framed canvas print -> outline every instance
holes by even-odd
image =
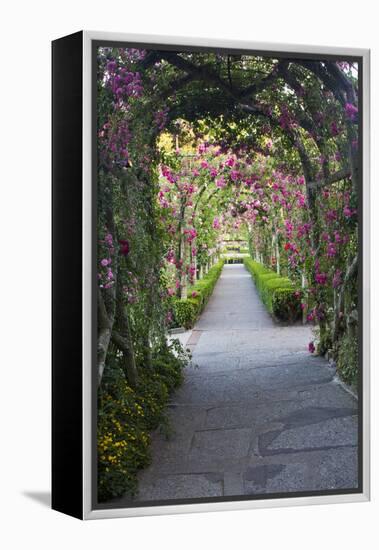
[[[368,500],[369,496],[369,50],[127,35],[80,31],[53,43],[53,509],[84,519]]]

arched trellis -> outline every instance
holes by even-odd
[[[195,277],[202,277],[204,268],[206,273],[210,266],[215,261],[216,255],[212,256],[205,265],[200,265],[200,270],[198,273],[197,257],[192,252],[192,247],[188,247],[185,236],[185,231],[188,215],[185,196],[181,196],[179,205],[178,228],[178,237],[177,262],[180,266],[184,264],[188,255],[190,264],[194,264]],[[210,186],[209,183],[203,183],[198,191],[195,204],[190,210],[192,216],[196,215],[197,211],[201,207],[204,200],[209,205],[215,196],[220,193],[221,189]],[[180,283],[177,291],[178,297],[185,299],[187,296],[188,282],[188,277],[184,270],[180,268]],[[178,158],[181,165],[185,170],[191,169],[192,160],[197,156],[192,154],[181,154]],[[206,190],[210,190],[210,193],[206,196]],[[196,237],[193,241],[193,247],[196,243]]]
[[[357,104],[357,95],[352,84],[346,77],[341,69],[333,62],[315,62],[298,60],[292,61],[285,59],[279,60],[273,68],[270,74],[256,82],[239,89],[234,85],[224,80],[207,65],[197,65],[175,52],[155,51],[149,53],[141,65],[145,69],[158,61],[164,60],[187,75],[171,82],[168,92],[175,94],[178,90],[186,87],[194,81],[201,81],[214,85],[232,101],[234,108],[253,116],[263,117],[276,127],[281,129],[299,155],[302,165],[307,185],[315,180],[311,163],[302,139],[298,132],[288,127],[282,128],[279,120],[264,108],[256,100],[258,94],[278,83],[280,78],[295,92],[301,88],[301,84],[296,77],[291,69],[292,65],[304,68],[315,76],[334,96],[344,109],[348,103]],[[306,105],[308,111],[304,112],[300,110],[297,119],[298,125],[310,134],[321,154],[325,154],[322,137],[318,131],[318,125],[310,106]],[[357,171],[356,153],[352,144],[356,136],[355,121],[347,122],[350,151],[350,172],[355,179]],[[337,174],[330,175],[327,163],[323,163],[324,178],[336,178]],[[312,200],[312,188],[309,188],[309,199]]]
[[[286,59],[272,60],[267,65],[265,74],[248,72],[248,78],[236,80],[234,70],[235,56],[228,56],[228,71],[224,75],[217,65],[201,54],[188,54],[169,51],[149,51],[139,66],[142,78],[149,79],[149,69],[158,63],[160,71],[164,72],[166,66],[170,68],[167,78],[162,80],[163,86],[150,87],[151,95],[148,100],[152,105],[165,104],[168,110],[168,121],[186,117],[188,113],[201,118],[204,115],[215,119],[224,113],[239,120],[244,119],[260,127],[263,121],[271,130],[280,134],[287,143],[286,147],[296,152],[301,163],[306,185],[308,202],[312,216],[316,221],[318,216],[316,198],[322,187],[327,187],[344,178],[351,177],[356,190],[359,180],[356,145],[357,123],[358,116],[345,117],[345,123],[349,157],[347,165],[342,165],[335,172],[329,165],[329,160],[325,146],[329,135],[326,128],[317,120],[315,111],[307,98],[301,95],[304,75],[313,78],[315,86],[330,91],[337,104],[342,108],[342,116],[349,103],[357,109],[357,93],[353,85],[336,63],[330,61],[290,60]],[[291,115],[296,123],[283,124],[280,115],[281,101],[274,88],[284,88],[293,91],[285,97],[291,100]],[[319,168],[313,160],[309,143],[312,149],[325,156],[325,162],[321,164],[322,175],[317,174]],[[148,145],[153,151],[156,138],[159,134],[159,126],[153,124],[151,132],[146,132],[149,137]],[[318,232],[313,235],[313,248],[317,249]],[[141,181],[144,176],[139,177],[138,170],[132,169]],[[354,271],[347,266],[346,276]],[[148,118],[155,117],[149,110]],[[269,94],[269,103],[264,97]],[[150,177],[145,177],[148,185]],[[271,101],[273,109],[268,108]],[[193,86],[197,82],[197,91]],[[353,258],[352,265],[357,265]],[[199,82],[205,86],[198,86]]]
[[[135,85],[133,93],[125,92],[106,86],[99,90],[98,112],[101,123],[99,141],[106,163],[100,165],[99,179],[104,193],[101,240],[99,246],[105,266],[99,266],[99,377],[100,381],[108,350],[108,374],[114,367],[121,367],[129,384],[138,392],[140,383],[156,379],[158,372],[155,361],[159,358],[160,370],[170,365],[166,330],[170,320],[168,315],[177,303],[168,284],[167,251],[171,245],[171,232],[164,233],[165,215],[157,205],[159,163],[161,158],[157,140],[162,129],[172,130],[167,124],[181,118],[192,123],[196,117],[212,124],[225,114],[225,120],[238,123],[242,134],[251,127],[251,141],[261,150],[267,136],[274,135],[274,154],[281,155],[296,176],[303,170],[310,213],[317,221],[320,191],[339,188],[335,183],[350,177],[356,189],[359,182],[356,141],[357,90],[336,64],[327,61],[272,59],[261,64],[262,70],[235,71],[236,56],[224,55],[223,62],[209,54],[183,53],[162,51],[148,52],[140,64],[140,76],[135,63],[127,65],[128,51],[115,48],[104,63],[108,76],[99,80],[99,89],[106,81],[110,73],[119,76],[128,72]],[[359,262],[354,259],[344,272],[344,278],[336,296],[333,340],[345,340],[351,336],[344,313],[354,320],[356,313],[344,303],[344,296],[354,284]],[[317,104],[302,94],[305,80],[311,81],[313,88],[332,93],[327,101],[336,107],[343,130],[342,137],[329,143],[329,128],[318,119]],[[243,216],[243,191],[235,198],[213,181],[211,185],[201,188],[192,211],[211,209],[205,227],[216,211],[215,204],[222,210],[232,204]],[[239,143],[239,136],[220,124],[220,145],[224,134],[228,156]],[[130,270],[137,273],[140,306],[129,302]],[[345,145],[349,152],[346,163],[333,163],[331,156],[338,147],[342,152]],[[338,260],[342,269],[342,261],[351,259],[350,250],[344,247]],[[270,239],[271,226],[264,227],[262,214],[262,231],[265,235],[264,248]],[[315,230],[309,249],[317,254],[318,234]],[[214,234],[204,232],[204,243],[215,243]],[[184,228],[186,204],[184,200],[179,220]],[[113,108],[121,105],[120,109],[105,128]],[[290,257],[282,252],[284,274]],[[257,68],[261,62],[257,56],[250,67]],[[169,223],[178,221],[174,208]],[[351,229],[355,222],[354,217],[345,224]],[[308,211],[301,211],[298,218],[308,216]],[[106,279],[108,269],[113,270],[113,275]],[[343,120],[346,107],[351,114]],[[108,376],[104,376],[102,385],[106,387]],[[320,164],[317,159],[322,155],[325,160]],[[283,233],[282,251],[286,250]],[[307,272],[312,276],[314,265]],[[109,183],[108,175],[115,179]],[[201,133],[201,123],[196,128]],[[115,69],[107,69],[110,63]],[[352,253],[356,250],[352,241]],[[134,59],[135,50],[130,50]]]
[[[306,105],[305,113],[301,111],[296,120],[298,128],[281,125],[279,118],[262,106],[257,99],[259,93],[277,83],[279,78],[283,79],[286,85],[296,93],[300,90],[301,83],[294,73],[293,67],[303,68],[309,73],[314,75],[318,80],[332,95],[345,112],[350,103],[357,111],[357,93],[353,85],[336,63],[331,61],[290,60],[279,60],[267,76],[242,88],[238,88],[231,82],[229,61],[229,80],[224,79],[206,64],[198,65],[176,52],[157,51],[149,53],[144,62],[144,68],[160,60],[164,60],[186,74],[170,84],[169,92],[176,93],[179,89],[188,87],[193,81],[200,81],[214,86],[227,96],[235,109],[250,116],[264,119],[284,134],[299,157],[303,170],[306,185],[308,202],[312,218],[314,222],[313,227],[317,227],[318,213],[316,198],[320,188],[342,180],[351,177],[355,191],[359,189],[359,169],[357,139],[357,128],[358,116],[345,117],[345,122],[349,155],[349,165],[335,172],[330,171],[328,158],[325,154],[325,140],[318,130],[318,124],[310,105]],[[301,134],[299,128],[308,133],[324,159],[322,166],[323,178],[317,177],[316,169],[312,162]],[[346,271],[346,285],[355,271],[354,266],[358,264],[356,256],[347,260]],[[314,231],[312,237],[312,245],[316,250],[320,244],[318,232]]]

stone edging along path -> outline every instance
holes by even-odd
[[[184,385],[173,395],[169,410],[172,433],[169,439],[159,432],[153,433],[152,464],[139,474],[139,493],[135,500],[141,501],[285,493],[304,491],[324,491],[330,489],[349,489],[357,487],[358,453],[357,400],[335,381],[335,369],[323,358],[311,356],[306,349],[312,332],[308,326],[279,326],[274,323],[262,304],[249,274],[241,264],[225,266],[212,296],[186,344],[193,352],[193,365],[186,369]],[[126,503],[126,499],[120,499],[119,504]]]

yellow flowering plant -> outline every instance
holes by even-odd
[[[152,362],[153,370],[141,369],[138,385],[134,390],[128,384],[121,368],[115,360],[105,374],[98,396],[98,421],[97,440],[98,462],[98,502],[126,494],[133,496],[138,490],[137,474],[140,469],[146,467],[150,461],[150,431],[167,424],[165,409],[170,393],[179,386],[182,380],[182,370],[189,360],[189,355],[181,347],[178,341],[174,341],[170,346],[165,345],[155,351]]]

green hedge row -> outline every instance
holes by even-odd
[[[182,326],[187,329],[192,328],[198,318],[203,310],[211,295],[224,265],[224,259],[221,259],[214,265],[204,277],[188,289],[188,299],[173,298],[173,304],[174,324],[177,326]]]
[[[277,275],[277,273],[267,268],[262,264],[255,261],[250,258],[244,258],[244,264],[246,268],[251,274],[263,303],[271,314],[277,319],[281,321],[285,321],[294,322],[300,318],[302,313],[301,304],[301,300],[302,292],[288,278]]]

